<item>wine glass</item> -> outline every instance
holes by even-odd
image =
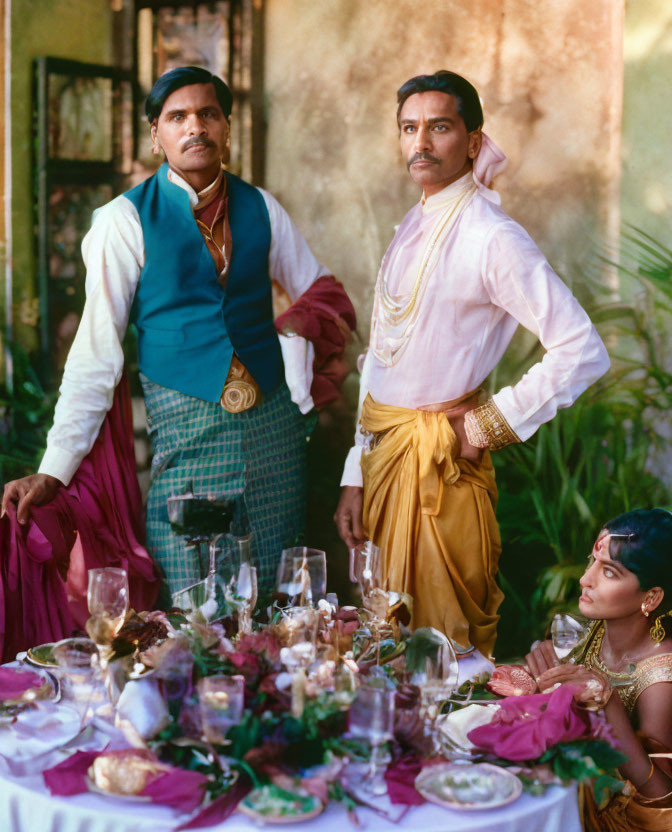
[[[444,642],[438,645],[435,653],[426,657],[423,669],[413,674],[412,682],[420,687],[421,703],[425,721],[425,735],[433,751],[437,751],[439,745],[436,734],[436,722],[442,706],[451,696],[458,684],[459,670],[458,661],[452,643],[446,638]]]
[[[312,607],[293,607],[284,610],[278,626],[278,633],[283,646],[280,651],[280,659],[292,676],[291,698],[292,702],[291,708],[293,716],[300,718],[302,714],[304,705],[304,694],[306,679],[306,669],[315,662],[316,654],[316,645],[319,616],[317,610]]]
[[[553,619],[551,626],[551,637],[555,653],[560,660],[567,659],[571,661],[568,657],[575,647],[584,639],[587,632],[587,628],[573,617],[566,614],[556,614]]]
[[[283,550],[278,570],[277,592],[289,598],[290,606],[298,605],[313,604],[325,597],[326,587],[326,553],[321,550],[312,549],[305,547],[295,547]]]
[[[227,497],[206,493],[195,493],[188,491],[182,494],[167,497],[168,516],[173,532],[184,536],[189,544],[200,548],[201,544],[208,543],[208,562],[207,575],[205,575],[207,599],[214,599],[216,594],[217,548],[218,541],[229,532],[238,496]]]
[[[383,795],[388,791],[384,778],[381,774],[385,744],[393,738],[395,700],[395,690],[385,687],[366,684],[359,688],[349,711],[349,731],[352,736],[364,739],[371,745],[371,754],[369,771],[362,785],[365,790],[375,795]]]
[[[359,584],[363,598],[369,595],[373,589],[380,587],[381,580],[380,571],[381,566],[380,555],[380,548],[368,540],[350,550],[350,580]]]
[[[89,613],[93,620],[90,632],[97,644],[105,645],[110,643],[124,622],[129,606],[129,592],[128,577],[126,569],[107,567],[88,570],[88,583],[87,600]]]
[[[128,609],[128,576],[126,570],[108,566],[100,569],[89,569],[89,581],[87,593],[87,600],[90,618],[86,623],[86,630],[98,647],[101,666],[105,669],[110,652],[110,645],[124,623]]]
[[[71,702],[79,714],[82,727],[93,715],[94,711],[104,703],[106,698],[96,662],[97,650],[96,644],[92,640],[84,638],[69,638],[58,642],[53,649],[54,658],[59,669],[61,692],[63,699]]]
[[[197,687],[203,735],[207,741],[216,744],[224,744],[228,743],[226,735],[231,727],[241,721],[244,709],[244,677],[239,675],[233,676],[216,675],[205,677],[199,680]]]

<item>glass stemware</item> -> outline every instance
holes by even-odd
[[[238,598],[241,599],[238,607],[238,613],[239,633],[248,633],[252,632],[252,614],[256,605],[258,595],[257,578],[257,569],[249,562],[242,562],[237,573],[235,593]]]
[[[53,654],[59,670],[62,698],[71,702],[79,714],[82,726],[91,719],[97,709],[106,703],[106,698],[104,689],[97,664],[97,648],[92,640],[84,638],[70,638],[57,643],[53,649]]]
[[[278,570],[277,593],[288,598],[290,606],[313,604],[325,597],[326,589],[326,553],[321,550],[312,549],[305,547],[297,547],[283,550]]]
[[[425,658],[423,669],[413,674],[412,682],[420,687],[422,710],[424,714],[425,724],[425,735],[432,750],[436,752],[439,745],[436,734],[436,721],[442,706],[451,696],[458,685],[459,670],[458,661],[452,643],[446,638],[444,643],[438,645],[435,653]]]
[[[291,690],[292,704],[292,713],[296,718],[300,718],[303,712],[305,695],[306,670],[315,661],[317,632],[319,618],[317,610],[312,607],[293,607],[284,610],[278,626],[279,635],[283,645],[280,652],[280,659],[292,676],[292,686]]]
[[[395,698],[395,690],[382,686],[362,685],[358,690],[349,711],[349,730],[352,736],[364,739],[371,745],[371,754],[369,771],[362,785],[365,790],[375,795],[383,795],[388,791],[382,772],[385,745],[393,738]]]
[[[203,564],[201,574],[205,571],[206,593],[207,599],[214,599],[216,594],[217,552],[217,543],[224,536],[228,534],[235,511],[238,497],[225,497],[207,493],[194,493],[188,491],[183,494],[167,497],[168,515],[173,531],[184,536],[188,544],[196,546],[200,554],[202,544],[207,544],[207,553],[208,557],[207,570]]]
[[[228,744],[227,733],[232,726],[240,723],[244,710],[244,677],[239,675],[233,676],[215,675],[202,678],[197,685],[203,736],[209,742],[216,744]]]
[[[125,569],[107,567],[88,570],[88,585],[87,598],[88,608],[91,618],[89,633],[98,645],[109,645],[124,622],[129,606],[129,592],[128,577]]]
[[[366,541],[350,550],[350,580],[359,584],[364,599],[375,589],[381,586],[381,571],[380,548],[370,541]]]
[[[555,653],[561,661],[566,659],[571,662],[571,658],[568,658],[574,649],[586,636],[588,628],[571,616],[566,614],[556,614],[553,619],[551,626],[551,637]]]

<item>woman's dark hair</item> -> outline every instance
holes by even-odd
[[[665,594],[664,600],[656,612],[660,614],[672,609],[672,513],[664,509],[655,508],[650,510],[638,509],[622,515],[606,523],[604,527],[611,535],[609,549],[610,556],[636,575],[643,591],[661,586]]]
[[[440,70],[431,75],[421,75],[411,78],[401,86],[397,93],[398,106],[397,111],[397,121],[399,125],[401,110],[405,101],[412,95],[423,92],[438,91],[452,95],[457,99],[458,112],[464,121],[467,131],[471,132],[483,126],[484,118],[478,93],[471,83],[458,74],[444,70]]]
[[[165,102],[172,93],[185,86],[196,84],[213,84],[218,102],[224,114],[228,119],[232,109],[232,95],[230,89],[224,81],[204,68],[192,66],[187,66],[174,69],[160,76],[155,83],[146,99],[145,110],[150,125],[159,117]]]

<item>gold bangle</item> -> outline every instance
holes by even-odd
[[[491,398],[482,405],[470,411],[487,440],[490,450],[497,450],[513,443],[517,443],[521,441]]]
[[[653,776],[655,769],[654,763],[650,759],[651,765],[651,769],[649,774],[645,780],[640,784],[635,787],[633,783],[634,788],[638,791],[650,781]]]

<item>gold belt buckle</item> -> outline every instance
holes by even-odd
[[[229,413],[240,413],[250,409],[261,402],[261,392],[258,386],[238,357],[234,354],[220,399],[221,407]]]
[[[254,385],[246,381],[239,379],[228,382],[224,387],[220,399],[221,407],[229,413],[239,413],[253,408],[257,402],[257,391]]]

